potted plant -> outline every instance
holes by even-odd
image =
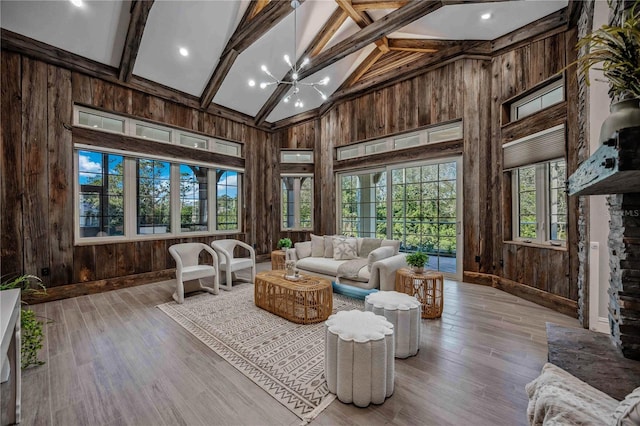
[[[33,365],[41,365],[45,363],[37,358],[38,351],[43,347],[43,330],[44,322],[37,318],[34,311],[27,309],[23,306],[21,314],[21,368],[25,369]],[[0,283],[0,291],[5,290],[19,288],[21,289],[21,296],[30,295],[40,295],[46,293],[46,289],[39,277],[32,275],[22,275]]]
[[[602,125],[600,136],[600,144],[612,137],[618,130],[629,127],[640,126],[640,13],[636,12],[637,1],[620,26],[605,25],[580,39],[577,45],[577,49],[586,48],[588,53],[578,58],[577,63],[579,73],[585,76],[586,84],[590,83],[588,74],[590,69],[602,70],[610,85],[610,93],[620,101],[613,103],[610,108],[611,114]]]
[[[278,241],[277,248],[282,250],[285,251],[289,248],[291,248],[293,244],[292,245],[292,240],[288,238],[283,238]]]
[[[420,251],[416,251],[406,256],[406,261],[409,266],[411,266],[412,270],[417,273],[422,273],[424,270],[424,265],[428,262],[429,256],[425,253]]]

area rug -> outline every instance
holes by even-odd
[[[186,298],[182,305],[170,301],[157,307],[214,351],[301,419],[307,422],[314,418],[335,399],[335,395],[329,393],[324,376],[324,322],[308,325],[295,324],[255,306],[253,298],[254,286],[245,284],[230,291],[220,291],[219,295],[202,294]],[[362,309],[364,302],[334,293],[333,313],[341,310]]]

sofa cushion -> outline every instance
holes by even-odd
[[[324,257],[327,258],[333,258],[333,241],[334,237],[332,236],[324,236]]]
[[[367,258],[368,260],[368,270],[371,271],[372,264],[378,261],[395,255],[395,251],[394,247],[390,246],[386,246],[384,247],[380,247],[370,252]]]
[[[296,267],[302,270],[326,275],[335,277],[339,266],[345,260],[338,260],[321,257],[307,257],[297,262]]]
[[[618,405],[613,414],[613,421],[616,426],[631,426],[640,424],[640,387],[638,387],[625,397],[625,399]]]
[[[314,257],[324,257],[324,249],[325,251],[324,243],[324,239],[322,236],[318,236],[313,234],[311,234],[311,256]]]
[[[383,239],[367,238],[363,238],[359,248],[358,253],[359,257],[365,258],[374,250],[380,247]]]
[[[336,260],[347,260],[354,259],[358,257],[357,250],[357,240],[354,238],[334,237],[333,242],[333,258]]]
[[[383,241],[382,239],[381,247],[385,247],[390,246],[394,248],[394,255],[399,253],[400,245],[400,241],[398,240],[390,240],[384,239]]]
[[[296,251],[296,255],[298,260],[308,257],[310,257],[312,252],[312,243],[311,241],[307,241],[305,242],[299,242],[294,245]]]

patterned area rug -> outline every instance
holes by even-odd
[[[202,294],[186,298],[183,305],[171,302],[157,306],[164,312],[300,418],[306,421],[312,420],[335,399],[335,395],[329,393],[324,376],[324,322],[308,325],[295,324],[255,306],[253,298],[254,286],[243,284],[228,292],[221,290],[219,295]],[[363,301],[334,294],[334,313],[341,310],[363,309]]]

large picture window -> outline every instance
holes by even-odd
[[[124,155],[79,149],[76,153],[77,180],[76,229],[78,239],[90,241],[105,238],[124,239],[147,238],[160,235],[168,236],[216,231],[238,231],[240,226],[240,201],[241,175],[239,171],[198,164],[178,163],[160,159],[140,158],[128,153]],[[210,205],[209,200],[215,200],[214,205]]]
[[[567,198],[564,184],[566,177],[566,165],[563,158],[534,165],[524,166],[512,171],[513,187],[514,224],[513,229],[515,239],[527,242],[562,244],[567,239]]]
[[[342,175],[339,180],[341,199],[340,219],[339,226],[341,234],[360,237],[381,238],[387,238],[387,171],[376,171],[349,175]]]
[[[311,175],[306,175],[302,176],[282,176],[281,182],[282,190],[281,200],[282,228],[283,230],[300,229],[298,230],[313,229],[312,213],[313,211],[313,179]]]

